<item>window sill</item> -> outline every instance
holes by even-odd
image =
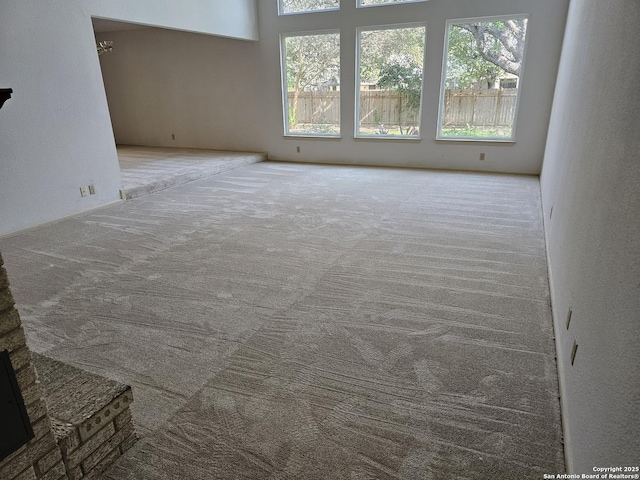
[[[475,143],[486,144],[491,143],[501,145],[514,145],[517,141],[510,139],[501,139],[489,138],[485,139],[477,138],[435,138],[434,141],[440,143]]]
[[[372,4],[367,4],[363,5],[360,0],[355,7],[360,8],[369,8],[373,7],[392,6],[396,6],[406,4],[419,3],[423,3],[429,0],[392,0],[388,3]]]
[[[316,14],[314,13],[332,12],[339,11],[341,7],[336,7],[322,8],[320,9],[306,10],[286,12],[279,11],[278,14],[279,17],[283,17],[293,15]]]
[[[370,136],[355,136],[352,138],[356,141],[366,141],[370,140],[377,141],[385,141],[414,142],[418,142],[422,141],[422,137],[410,136],[403,136],[381,135],[372,135]]]
[[[283,137],[287,139],[312,139],[317,140],[315,139],[324,140],[322,139],[329,140],[338,140],[342,138],[340,135],[324,135],[302,134],[284,134]]]

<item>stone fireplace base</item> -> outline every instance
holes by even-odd
[[[133,400],[132,392],[130,387],[74,367],[42,355],[33,354],[33,359],[43,391],[43,395],[49,411],[55,436],[61,451],[68,478],[72,480],[96,478],[110,465],[133,445],[137,440],[129,406]]]

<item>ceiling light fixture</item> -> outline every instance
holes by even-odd
[[[104,54],[107,53],[111,53],[113,50],[113,41],[99,41],[101,42],[97,42],[96,47],[97,45],[97,51],[99,56]]]

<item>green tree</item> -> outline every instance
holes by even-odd
[[[379,88],[396,91],[400,94],[399,126],[401,135],[417,135],[417,128],[414,124],[420,108],[420,100],[422,84],[422,68],[424,55],[425,27],[409,27],[363,31],[360,35],[360,83],[375,83]],[[376,119],[376,112],[360,111],[360,118],[366,118],[372,114]],[[379,125],[381,133],[386,133],[383,126]]]
[[[483,58],[507,72],[517,76],[521,74],[522,61],[524,56],[525,41],[527,26],[527,19],[521,18],[502,21],[457,24],[459,27],[471,33],[475,41],[478,52]]]
[[[494,64],[484,59],[477,50],[474,38],[470,32],[456,25],[452,25],[449,34],[449,45],[447,63],[447,75],[446,82],[448,87],[467,89],[473,88],[477,84],[484,84],[489,87],[493,85],[502,72],[500,68]]]
[[[486,83],[490,88],[498,78],[506,72],[520,77],[524,52],[527,23],[527,19],[512,19],[514,20],[454,24],[450,27],[447,73],[447,84],[459,88],[470,88],[479,83]]]
[[[400,122],[399,126],[401,135],[417,135],[418,131],[415,125],[404,126],[408,123],[412,123],[415,120],[420,108],[422,81],[422,70],[421,66],[412,62],[407,65],[404,65],[398,62],[394,62],[384,65],[380,70],[378,84],[379,88],[396,90],[401,96],[401,101]]]
[[[360,39],[360,79],[364,82],[376,82],[382,68],[387,64],[396,63],[422,65],[424,54],[425,31],[424,27],[411,27],[409,28],[395,28],[366,31],[361,32]]]
[[[282,13],[301,12],[336,8],[339,8],[339,0],[282,0]]]

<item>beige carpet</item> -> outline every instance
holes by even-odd
[[[106,475],[106,479],[537,479],[564,469],[545,253],[537,177],[285,164],[262,162],[137,199],[0,241],[1,248],[32,349],[133,386],[135,417],[144,438]]]
[[[246,165],[266,160],[266,154],[239,152],[230,152],[200,149],[168,148],[120,145],[117,149],[122,181],[122,188],[120,192],[121,199],[130,199],[156,192],[178,185],[185,184],[198,179],[236,169]]]

